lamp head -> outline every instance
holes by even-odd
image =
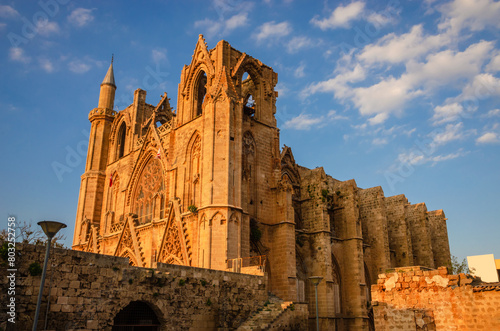
[[[52,239],[57,233],[60,229],[65,228],[66,228],[66,224],[60,222],[52,221],[42,221],[37,223],[37,224],[41,226],[42,229],[49,239]]]
[[[309,277],[309,279],[313,285],[317,286],[321,281],[324,278],[320,276],[311,276],[313,277]]]

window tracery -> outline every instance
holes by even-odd
[[[165,201],[165,192],[161,165],[158,159],[151,159],[144,168],[138,181],[134,201],[134,210],[138,217],[139,224],[143,224],[151,222],[155,218],[163,218]]]

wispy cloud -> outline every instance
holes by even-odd
[[[57,22],[51,21],[45,21],[41,20],[36,23],[36,29],[37,33],[45,37],[49,37],[51,35],[60,33],[60,28]]]
[[[367,45],[358,56],[359,59],[369,64],[376,63],[390,63],[395,64],[417,59],[421,56],[429,53],[430,51],[438,49],[452,41],[444,35],[437,35],[425,36],[422,25],[415,25],[409,32],[398,36],[393,32],[381,38],[375,43]]]
[[[152,50],[152,54],[151,55],[154,62],[156,63],[164,61],[168,60],[167,59],[167,50],[162,48],[156,48]]]
[[[500,140],[497,134],[493,132],[489,132],[485,133],[476,139],[476,143],[479,144],[491,144],[500,143]]]
[[[365,7],[365,3],[360,1],[355,1],[346,6],[340,6],[333,10],[331,14],[328,18],[320,19],[317,16],[311,19],[311,23],[316,26],[323,30],[333,29],[338,28],[349,28],[353,20],[359,19],[362,15]]]
[[[294,76],[297,78],[301,78],[305,76],[305,67],[306,67],[304,62],[301,62],[299,66],[294,71]]]
[[[318,127],[324,126],[324,117],[314,117],[311,115],[303,113],[289,120],[284,123],[284,128],[288,129],[303,130],[309,130],[313,127]]]
[[[92,14],[93,9],[79,8],[75,8],[70,14],[67,18],[68,22],[78,27],[82,27],[87,25],[93,21],[94,20],[94,16]]]
[[[54,70],[55,69],[53,63],[48,59],[44,58],[40,58],[38,61],[40,65],[40,66],[44,71],[48,73],[52,73]]]
[[[454,0],[440,7],[440,11],[443,15],[442,22],[437,26],[442,30],[448,30],[456,35],[464,29],[468,29],[472,31],[480,31],[489,26],[496,28],[500,28],[500,2],[491,0],[472,0],[470,1]]]
[[[19,13],[12,7],[8,5],[0,5],[0,17],[5,18],[11,18],[19,16]]]
[[[69,70],[75,73],[80,74],[88,72],[91,68],[91,65],[82,61],[77,59],[78,60],[73,60],[68,63],[68,66]]]
[[[500,117],[500,109],[494,109],[492,110],[491,110],[487,113],[482,116],[483,117],[489,118],[496,117]]]
[[[420,151],[413,151],[406,153],[402,153],[398,155],[398,163],[408,164],[412,166],[425,164],[429,162],[433,166],[441,162],[454,159],[465,156],[469,153],[462,150],[460,150],[454,153],[435,155],[426,155]]]
[[[326,116],[314,116],[306,113],[302,113],[292,119],[288,120],[284,123],[284,128],[288,129],[301,130],[309,130],[313,128],[320,128],[326,126],[330,122],[338,120],[344,120],[348,118],[337,114],[335,110],[330,110]]]
[[[31,58],[25,54],[24,50],[22,48],[18,47],[11,47],[9,51],[9,58],[13,61],[24,63],[29,63],[31,60]]]
[[[212,37],[218,35],[225,35],[229,34],[234,30],[238,28],[243,27],[248,25],[248,13],[240,13],[230,17],[229,19],[225,19],[213,20],[207,18],[203,20],[197,21],[194,23],[194,27],[198,29],[204,29],[205,33],[208,37]]]
[[[288,53],[295,53],[305,48],[307,48],[313,46],[314,44],[311,38],[304,36],[295,36],[286,45]]]
[[[290,24],[286,21],[280,23],[276,23],[273,21],[262,24],[252,36],[259,42],[268,39],[277,39],[286,36],[292,32],[292,28]]]

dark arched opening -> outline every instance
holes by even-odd
[[[256,109],[256,101],[253,94],[255,93],[255,84],[252,78],[248,72],[244,72],[242,76],[241,87],[242,91],[241,92],[244,97],[243,110],[245,115],[250,117],[254,117]]]
[[[195,102],[196,110],[196,116],[198,116],[202,114],[202,107],[206,92],[207,77],[205,72],[201,71],[201,72],[198,79],[196,87],[196,104]]]
[[[119,312],[114,319],[112,330],[115,331],[160,331],[160,323],[156,314],[146,302],[137,301],[133,301]]]
[[[123,122],[120,127],[118,134],[118,143],[117,147],[118,153],[118,159],[124,156],[125,143],[126,135],[126,127],[125,122]]]

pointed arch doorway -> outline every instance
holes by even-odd
[[[147,303],[140,301],[133,301],[124,308],[115,316],[113,324],[112,331],[160,331],[160,323],[158,317],[152,308]]]

